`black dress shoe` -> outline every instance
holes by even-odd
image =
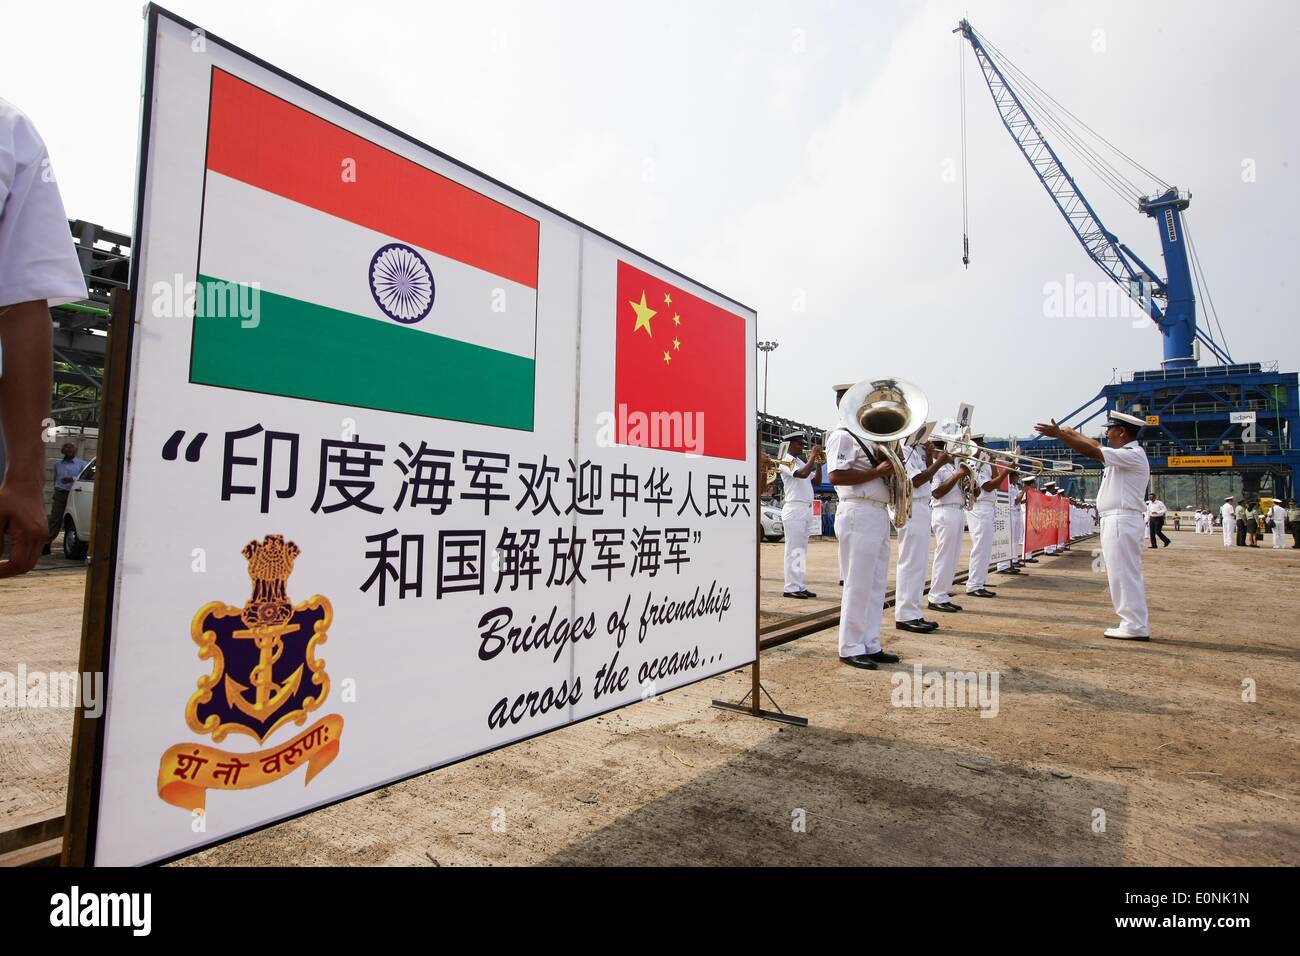
[[[920,622],[932,627],[932,629],[938,629],[940,624],[936,621],[931,621],[922,617],[923,618],[918,619]]]
[[[931,622],[925,622],[919,618],[914,620],[895,622],[896,629],[908,631],[916,633],[929,633],[938,627],[937,623]]]
[[[961,606],[957,605],[950,601],[940,604],[936,604],[932,602],[928,602],[928,607],[932,610],[950,613],[957,612],[962,610]]]
[[[994,598],[998,596],[994,593],[986,588],[982,588],[975,591],[968,591],[967,596],[975,596],[983,598]]]
[[[1025,558],[1025,563],[1040,563],[1038,558]]]
[[[862,654],[845,657],[840,657],[841,663],[851,666],[869,670],[873,670],[877,669],[877,665],[868,655]]]
[[[899,662],[902,659],[897,655],[882,650],[872,654],[862,655],[870,660],[878,664],[890,664]]]
[[[801,596],[805,598],[816,598],[817,594],[806,589],[800,592]]]
[[[783,592],[783,597],[799,599],[805,599],[810,596],[807,592],[800,591],[802,592]]]

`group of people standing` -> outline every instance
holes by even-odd
[[[963,532],[970,531],[971,546],[965,594],[982,601],[998,597],[987,581],[993,545],[996,491],[1006,478],[1015,500],[1011,511],[1014,570],[1037,559],[1024,556],[1024,490],[1034,477],[1023,477],[1009,464],[951,454],[943,440],[914,441],[925,429],[897,443],[905,475],[898,476],[878,445],[841,427],[828,432],[824,453],[828,480],[838,496],[835,524],[843,586],[839,634],[839,656],[844,664],[868,670],[901,659],[881,646],[881,627],[890,552],[891,482],[902,480],[911,485],[912,511],[900,530],[895,580],[895,628],[916,633],[933,633],[940,623],[925,618],[924,610],[947,614],[963,611],[952,597]],[[1107,426],[1107,445],[1053,422],[1035,426],[1043,435],[1060,439],[1080,454],[1101,460],[1105,469],[1097,503],[1101,519],[1102,545],[1119,626],[1105,630],[1104,637],[1148,641],[1147,605],[1141,567],[1145,491],[1149,473],[1146,454],[1135,439],[1144,421],[1117,411]],[[805,460],[806,437],[799,431],[782,436],[788,451],[777,464],[784,491],[783,518],[786,538],[785,597],[814,597],[805,586],[808,523],[811,519],[812,480],[824,449],[814,444]],[[835,386],[837,406],[850,386]],[[924,598],[928,568],[931,592]],[[971,436],[976,445],[984,436]]]
[[[1259,547],[1259,541],[1272,531],[1272,548],[1279,549],[1286,547],[1285,538],[1289,526],[1294,542],[1291,548],[1300,548],[1300,510],[1293,499],[1285,507],[1280,499],[1273,499],[1271,506],[1264,508],[1260,500],[1248,499],[1238,504],[1234,496],[1227,496],[1220,510],[1224,547]]]

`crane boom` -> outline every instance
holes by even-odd
[[[1222,361],[1231,362],[1230,356],[1214,340],[1197,329],[1193,285],[1180,216],[1190,203],[1190,196],[1172,188],[1162,195],[1140,199],[1138,209],[1159,223],[1162,252],[1169,278],[1159,278],[1104,225],[1028,111],[1020,96],[969,22],[963,18],[956,30],[970,43],[1003,124],[1089,257],[1147,313],[1164,337],[1164,368],[1183,368],[1197,365],[1192,341],[1201,341]]]

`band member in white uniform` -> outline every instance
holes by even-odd
[[[1014,574],[1019,574],[1021,569],[1022,543],[1022,513],[1020,509],[1020,504],[1023,494],[1023,486],[1018,472],[1010,472],[1008,487],[1010,501],[1008,518],[1010,527],[1011,554],[1009,565],[1005,573]]]
[[[805,587],[808,544],[813,522],[813,484],[811,477],[820,466],[814,464],[821,452],[821,445],[813,446],[808,463],[803,460],[805,437],[802,432],[792,432],[782,436],[782,440],[787,443],[787,453],[778,467],[783,486],[782,520],[784,529],[784,596],[801,599],[817,597]]]
[[[951,591],[957,566],[964,528],[963,493],[959,482],[964,477],[973,481],[972,473],[964,463],[950,461],[938,467],[931,481],[931,525],[935,538],[935,550],[931,571],[931,587],[927,605],[932,610],[949,613],[960,611],[961,606],[951,602]]]
[[[889,490],[885,481],[893,470],[871,441],[860,441],[845,429],[839,427],[828,434],[826,446],[828,479],[835,488],[839,501],[834,524],[839,544],[840,567],[844,582],[839,632],[839,653],[842,663],[874,671],[879,663],[897,663],[901,658],[881,649],[880,637],[890,549]]]
[[[977,487],[977,495],[973,508],[966,513],[966,522],[971,534],[971,547],[966,591],[967,595],[985,598],[993,598],[997,595],[986,587],[994,533],[996,488],[1009,471],[1004,465],[993,469],[981,459],[972,467]],[[983,435],[971,437],[977,445],[983,440]]]
[[[902,459],[913,487],[913,508],[910,518],[899,534],[899,546],[895,579],[895,616],[897,629],[926,634],[939,628],[938,623],[924,619],[921,606],[929,560],[931,529],[930,499],[932,479],[939,467],[951,460],[947,453],[938,449],[934,443],[928,442],[920,446],[904,444]]]
[[[1235,516],[1235,501],[1233,496],[1228,496],[1224,501],[1220,511],[1222,524],[1223,546],[1228,547],[1235,546],[1236,521]]]
[[[1273,548],[1278,549],[1285,547],[1284,542],[1286,519],[1286,510],[1282,505],[1281,500],[1275,498],[1270,513],[1273,523]]]
[[[1103,631],[1106,638],[1143,641],[1149,640],[1148,608],[1142,569],[1142,551],[1144,547],[1144,497],[1150,474],[1149,459],[1136,437],[1146,421],[1133,415],[1115,411],[1109,414],[1105,432],[1106,446],[1054,421],[1036,425],[1036,429],[1045,436],[1059,439],[1079,454],[1103,461],[1103,477],[1097,497],[1097,506],[1101,519],[1102,558],[1107,572],[1112,601],[1121,624]]]

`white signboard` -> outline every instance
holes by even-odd
[[[106,722],[95,777],[94,863],[132,864],[169,859],[266,824],[751,663],[755,652],[755,313],[340,104],[186,23],[150,7],[150,34],[123,469],[114,547]]]
[[[1256,412],[1252,411],[1244,412],[1230,412],[1230,424],[1256,424]]]
[[[1011,508],[1009,491],[997,489],[995,493],[994,532],[990,561],[999,572],[1010,568],[1012,559]]]

